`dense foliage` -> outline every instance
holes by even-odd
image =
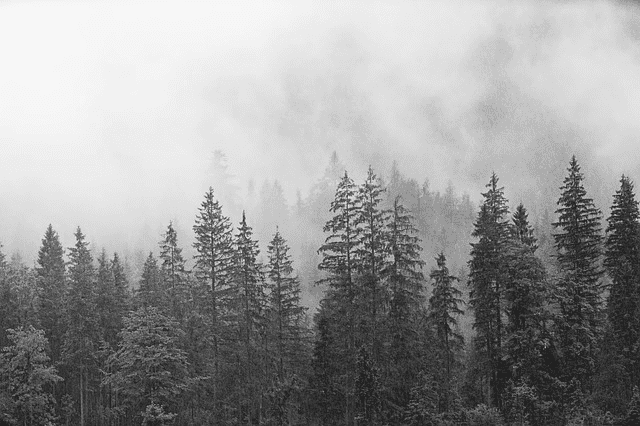
[[[512,425],[637,424],[640,414],[640,214],[632,180],[623,175],[603,234],[602,214],[587,194],[583,174],[575,157],[571,159],[559,196],[554,224],[547,213],[533,225],[522,202],[512,211],[496,173],[491,174],[475,217],[468,196],[457,200],[450,186],[443,195],[402,176],[395,163],[387,184],[369,167],[362,183],[353,180],[334,155],[325,175],[306,200],[299,199],[293,211],[282,208],[282,190],[277,181],[262,188],[265,201],[261,209],[248,209],[235,229],[211,187],[194,213],[193,252],[183,251],[180,229],[171,221],[159,237],[158,250],[144,255],[135,274],[128,258],[91,247],[78,227],[74,245],[65,252],[57,232],[49,224],[33,269],[0,253],[0,425],[373,425]],[[322,236],[315,247],[290,246],[284,230]],[[320,208],[315,229],[296,228],[296,217]],[[303,300],[306,294],[320,299],[316,306]]]

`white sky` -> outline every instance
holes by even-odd
[[[394,158],[408,175],[442,189],[449,181],[475,198],[492,170],[496,170],[515,199],[556,192],[570,153],[576,152],[601,193],[609,195],[621,172],[640,178],[640,19],[637,9],[612,2],[466,1],[394,2],[290,2],[125,2],[91,1],[1,2],[0,9],[0,239],[8,252],[19,248],[32,257],[49,222],[61,233],[65,246],[72,244],[72,230],[79,224],[91,240],[113,245],[116,240],[134,244],[143,222],[155,229],[178,217],[189,227],[206,185],[207,169],[213,149],[223,149],[242,189],[249,179],[279,179],[291,201],[297,187],[304,191],[322,172],[334,148],[357,176],[371,163],[386,170]]]

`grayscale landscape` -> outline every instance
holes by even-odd
[[[634,184],[640,176],[640,5],[630,1],[278,1],[271,2],[7,1],[0,6],[0,426],[303,425],[309,426],[640,425],[640,217]]]

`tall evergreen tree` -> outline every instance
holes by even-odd
[[[556,212],[559,220],[552,225],[558,232],[553,235],[556,243],[557,256],[563,275],[556,287],[556,297],[558,301],[560,314],[556,319],[559,329],[563,354],[563,378],[568,383],[572,381],[579,383],[578,389],[583,392],[591,390],[591,381],[595,366],[595,353],[601,317],[602,288],[601,277],[603,272],[600,265],[601,245],[601,213],[587,196],[583,184],[583,175],[574,155],[568,169],[568,174],[564,180]]]
[[[162,287],[161,275],[157,260],[151,251],[144,264],[137,292],[137,305],[143,307],[152,307],[160,308],[164,305],[165,297]]]
[[[534,229],[530,226],[528,218],[528,212],[521,202],[517,207],[515,212],[512,217],[513,225],[516,239],[529,248],[534,252],[538,249],[537,240],[534,235]]]
[[[170,310],[171,314],[176,318],[180,320],[184,314],[184,303],[187,298],[188,286],[187,274],[185,267],[185,260],[182,255],[182,248],[178,247],[177,233],[171,222],[170,222],[160,244],[160,260],[162,261],[161,268],[163,279],[165,281],[164,286],[168,291]]]
[[[100,343],[99,320],[96,308],[95,270],[93,264],[93,259],[84,236],[79,227],[75,233],[76,243],[74,247],[69,248],[69,291],[66,304],[66,332],[63,345],[63,358],[66,365],[72,369],[77,385],[75,389],[80,403],[80,425],[83,426],[88,423],[89,407],[90,380],[94,379],[96,375],[96,354]]]
[[[424,277],[422,270],[424,263],[420,257],[421,248],[417,230],[413,224],[413,217],[404,206],[399,196],[394,201],[387,227],[391,257],[383,272],[390,294],[390,303],[386,329],[388,345],[387,362],[382,366],[383,384],[391,390],[389,397],[396,406],[404,407],[409,403],[411,389],[415,384],[423,365],[424,349],[420,330],[423,326],[422,319],[424,311]]]
[[[268,262],[266,269],[268,279],[269,298],[268,303],[269,317],[274,336],[275,344],[274,350],[278,376],[281,381],[286,375],[293,374],[301,371],[301,360],[304,354],[302,340],[304,336],[303,320],[305,309],[301,304],[301,289],[298,277],[293,275],[293,264],[289,251],[289,246],[278,230],[268,246]]]
[[[625,360],[625,368],[632,377],[632,383],[636,384],[640,377],[639,367],[631,368],[632,363],[637,364],[639,360],[638,355],[638,346],[640,319],[640,233],[639,221],[640,215],[634,191],[634,186],[630,179],[623,175],[620,181],[621,185],[614,196],[611,214],[608,219],[605,259],[604,263],[612,282],[608,300],[608,317],[615,339],[615,352]]]
[[[271,385],[271,392],[279,397],[274,400],[274,418],[276,425],[285,425],[286,415],[293,409],[292,405],[299,399],[300,393],[295,385],[306,375],[308,353],[307,348],[307,335],[304,323],[304,315],[306,310],[301,304],[301,291],[299,278],[294,275],[293,264],[289,251],[289,245],[277,230],[268,246],[268,262],[266,266],[267,286],[269,292],[267,308],[268,328],[269,355],[275,365],[276,379]]]
[[[479,239],[477,243],[472,244],[469,279],[470,290],[470,303],[474,311],[475,318],[474,327],[477,332],[476,342],[481,345],[478,349],[485,358],[488,371],[485,371],[489,379],[489,394],[491,404],[498,407],[502,405],[502,395],[508,379],[508,372],[503,359],[504,315],[504,293],[508,278],[506,271],[506,256],[510,235],[510,227],[507,216],[508,212],[507,201],[504,195],[504,188],[498,186],[498,176],[493,173],[487,186],[488,191],[483,194],[484,200],[474,226],[473,236]]]
[[[381,183],[370,166],[365,181],[358,189],[357,199],[360,208],[356,221],[359,231],[358,245],[355,252],[357,269],[360,275],[358,296],[363,300],[369,317],[366,323],[364,332],[367,337],[367,343],[372,349],[374,361],[379,361],[381,355],[382,343],[379,334],[380,323],[385,313],[385,308],[388,304],[388,293],[382,285],[381,273],[388,261],[388,234],[387,229],[388,213],[381,205],[384,190]]]
[[[464,340],[458,329],[458,317],[464,313],[460,307],[463,302],[461,298],[462,292],[453,285],[459,279],[450,274],[446,264],[446,258],[443,252],[436,257],[437,268],[432,270],[430,276],[434,283],[433,293],[429,301],[429,315],[430,321],[434,328],[438,348],[437,352],[439,365],[438,369],[441,373],[439,405],[438,410],[442,412],[447,412],[452,408],[453,396],[453,384],[454,368],[459,361],[459,356],[464,344]]]
[[[60,360],[62,340],[64,333],[64,315],[62,308],[66,291],[64,254],[64,250],[61,244],[57,233],[50,224],[45,233],[38,255],[36,268],[39,302],[38,311],[40,324],[49,342],[51,349],[51,358],[54,363]]]
[[[259,387],[263,381],[260,366],[261,355],[260,350],[260,337],[264,330],[265,324],[264,312],[265,306],[265,297],[261,265],[256,261],[259,253],[258,241],[252,239],[252,228],[247,224],[245,215],[243,211],[242,219],[235,238],[235,247],[233,271],[233,283],[235,300],[233,306],[236,315],[237,331],[240,342],[236,350],[238,355],[242,356],[238,366],[237,377],[243,381],[242,390],[245,395],[241,404],[243,413],[242,418],[246,417],[249,424],[260,416],[260,404]]]
[[[317,267],[327,275],[319,282],[328,284],[328,290],[318,318],[324,318],[326,327],[322,343],[338,353],[340,360],[340,366],[333,366],[327,371],[314,370],[314,376],[333,373],[339,375],[331,380],[315,381],[324,384],[332,383],[336,385],[331,389],[318,389],[314,391],[326,393],[338,389],[342,396],[341,407],[344,413],[345,422],[348,426],[353,423],[355,414],[354,407],[356,356],[356,349],[359,345],[356,334],[355,320],[357,314],[354,308],[356,301],[356,288],[355,284],[357,272],[355,262],[359,239],[357,223],[360,206],[357,197],[357,187],[346,172],[336,188],[335,198],[331,204],[330,211],[334,216],[324,225],[324,232],[329,234],[319,250],[323,259]],[[327,368],[326,362],[313,363],[318,368]]]
[[[233,271],[233,245],[232,228],[228,217],[223,215],[221,204],[214,198],[213,188],[210,187],[206,193],[197,215],[193,228],[196,240],[193,245],[197,252],[195,256],[195,273],[201,284],[207,287],[208,305],[206,310],[210,319],[210,326],[212,341],[213,375],[212,380],[213,401],[215,405],[219,406],[217,383],[220,373],[220,357],[219,348],[222,329],[221,315],[229,302],[231,287],[230,276]]]
[[[129,310],[130,304],[130,292],[128,280],[125,270],[125,265],[121,262],[118,254],[114,252],[111,262],[111,269],[113,276],[115,289],[116,309],[123,313]]]
[[[547,360],[552,337],[546,326],[549,314],[546,308],[549,293],[546,283],[546,272],[542,263],[535,254],[537,247],[533,229],[529,224],[526,208],[520,203],[512,217],[513,239],[509,247],[506,266],[509,278],[505,291],[506,334],[504,348],[505,358],[510,368],[512,384],[508,398],[511,404],[503,411],[512,417],[525,416],[536,424],[541,420],[540,408],[544,406],[543,401],[549,402],[554,392],[552,378],[554,365]],[[531,397],[526,404],[514,405],[515,397],[522,399],[524,396]]]

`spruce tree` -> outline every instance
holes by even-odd
[[[74,247],[69,248],[69,290],[66,304],[66,332],[63,345],[63,358],[67,366],[72,369],[77,385],[76,389],[80,404],[80,425],[83,426],[89,421],[87,417],[88,413],[90,380],[94,379],[96,374],[96,354],[99,347],[100,338],[99,319],[96,308],[96,280],[93,259],[84,236],[79,226],[75,234],[76,242]]]
[[[542,263],[535,254],[537,247],[533,229],[529,224],[526,208],[520,203],[512,217],[513,238],[509,246],[506,266],[509,278],[505,291],[506,334],[504,348],[505,358],[509,366],[512,383],[507,398],[510,402],[521,401],[523,396],[530,396],[536,400],[549,400],[553,390],[551,376],[553,365],[548,365],[544,358],[548,351],[552,337],[545,326],[549,316],[546,307],[549,294],[546,284],[546,272]],[[525,415],[531,419],[537,418],[538,412],[532,403],[521,405],[511,403],[505,410],[505,414],[516,417]]]
[[[423,327],[424,283],[425,279],[422,270],[424,262],[420,257],[421,248],[417,230],[414,226],[412,215],[404,206],[399,195],[394,201],[390,219],[387,228],[391,258],[383,271],[383,275],[390,292],[390,304],[387,316],[386,339],[388,343],[387,362],[382,366],[384,383],[390,390],[390,397],[394,404],[403,407],[408,404],[411,390],[423,368],[424,349],[420,331]]]
[[[268,247],[268,262],[266,269],[269,293],[268,306],[269,318],[275,345],[274,351],[278,377],[282,381],[287,375],[299,373],[302,367],[303,349],[304,328],[303,323],[305,309],[301,304],[301,291],[299,278],[294,275],[293,264],[289,251],[289,247],[285,239],[281,235],[277,230]]]
[[[185,260],[182,255],[182,248],[178,247],[177,233],[173,226],[172,222],[170,222],[160,244],[160,255],[162,276],[164,283],[164,288],[168,291],[170,313],[180,321],[184,315],[184,305],[188,295],[188,284],[187,273],[185,269]]]
[[[429,319],[434,329],[437,342],[438,367],[436,371],[440,371],[441,385],[439,391],[439,412],[446,412],[451,409],[453,400],[453,386],[454,368],[459,361],[459,356],[464,344],[464,340],[458,329],[458,317],[464,313],[460,307],[463,302],[461,298],[462,292],[454,286],[458,278],[450,274],[446,264],[446,258],[443,252],[436,257],[437,268],[431,271],[430,277],[434,284],[433,293],[429,301]]]
[[[603,272],[600,265],[601,245],[601,213],[587,196],[583,184],[583,175],[574,155],[563,183],[556,213],[559,220],[552,225],[558,232],[553,234],[556,244],[557,256],[563,275],[556,286],[556,295],[560,313],[555,320],[558,326],[563,354],[563,378],[566,383],[579,383],[578,390],[583,392],[591,390],[591,378],[594,373],[596,342],[598,338],[601,316],[602,288],[601,277]]]
[[[111,270],[111,266],[105,250],[103,248],[98,258],[98,266],[96,278],[96,307],[103,339],[110,345],[115,345],[117,334],[119,330],[122,319],[115,316],[114,301],[115,288],[113,274]]]
[[[242,392],[245,394],[241,406],[248,421],[259,418],[260,408],[258,392],[263,380],[260,367],[261,363],[260,338],[264,330],[265,322],[264,314],[265,306],[265,298],[261,265],[256,261],[259,253],[258,242],[252,238],[252,228],[247,224],[245,214],[243,210],[242,219],[235,238],[235,251],[233,261],[232,283],[234,291],[234,299],[233,307],[239,340],[236,352],[241,358],[236,376],[242,383]]]
[[[64,333],[64,315],[62,308],[66,290],[64,252],[57,233],[50,224],[45,233],[38,255],[36,268],[39,302],[38,311],[40,324],[49,342],[51,350],[51,358],[54,363],[60,360],[62,340]]]
[[[213,188],[210,187],[206,193],[197,214],[193,228],[195,235],[195,241],[193,245],[197,253],[194,257],[195,261],[195,273],[198,280],[207,290],[208,302],[205,311],[209,317],[212,346],[212,355],[213,367],[212,382],[213,402],[215,407],[219,409],[219,398],[217,386],[220,375],[220,341],[223,329],[222,317],[229,303],[231,287],[231,276],[233,264],[233,245],[232,228],[228,217],[223,214],[221,205],[214,197]]]
[[[10,268],[6,261],[5,255],[2,251],[2,244],[0,244],[0,333],[0,348],[10,344],[9,336],[7,330],[21,326],[19,314],[20,308],[19,298],[10,277],[11,273]]]
[[[151,251],[144,263],[142,272],[137,292],[137,305],[143,307],[151,307],[161,308],[164,306],[165,296],[162,287],[161,275],[157,260]]]
[[[385,309],[388,304],[388,293],[380,280],[381,272],[385,267],[388,260],[388,234],[387,229],[388,213],[381,205],[384,192],[382,185],[370,165],[365,182],[359,186],[357,196],[359,211],[356,221],[359,231],[359,235],[355,261],[360,276],[358,288],[358,295],[363,301],[369,318],[366,322],[364,333],[367,337],[367,343],[372,349],[372,355],[375,361],[379,361],[381,356],[382,344],[380,337],[380,328]]]
[[[485,373],[489,378],[490,402],[493,406],[502,407],[502,395],[508,379],[508,372],[503,358],[504,320],[504,294],[508,279],[506,271],[506,256],[510,235],[510,227],[507,217],[508,212],[507,201],[504,195],[504,188],[498,186],[498,177],[493,173],[487,186],[488,191],[483,194],[484,200],[474,226],[473,236],[478,238],[478,242],[472,244],[471,257],[469,264],[470,303],[474,311],[475,318],[474,327],[477,332],[476,342],[481,345],[478,349],[485,358],[487,369]]]
[[[534,235],[534,229],[530,226],[528,218],[528,213],[522,202],[517,207],[515,212],[512,217],[513,227],[516,239],[529,248],[534,252],[538,249],[537,240]]]
[[[115,309],[123,314],[129,310],[130,306],[130,293],[128,281],[124,266],[121,262],[118,254],[114,253],[111,262],[111,269],[113,276],[115,291]]]
[[[98,258],[97,282],[96,291],[96,306],[98,315],[100,319],[100,323],[103,339],[111,349],[115,349],[117,342],[117,336],[123,325],[123,319],[126,315],[127,307],[126,279],[117,254],[114,254],[113,260],[108,259],[104,248]]]
[[[639,362],[637,348],[639,335],[638,330],[640,326],[640,230],[638,221],[640,214],[634,191],[634,186],[630,179],[623,175],[620,181],[620,189],[616,191],[608,220],[605,257],[604,263],[612,282],[608,300],[608,318],[614,337],[614,352],[625,360],[625,369],[632,378],[632,383],[637,383],[640,373],[637,366],[631,369],[632,365]]]
[[[268,246],[268,262],[265,266],[265,271],[268,278],[267,287],[269,293],[267,306],[269,357],[275,365],[276,377],[271,385],[270,392],[274,397],[273,409],[276,425],[285,425],[285,416],[300,397],[299,387],[295,385],[306,376],[308,352],[307,347],[307,335],[304,323],[306,308],[301,305],[301,294],[300,281],[294,273],[292,260],[287,242],[277,230]],[[267,374],[271,370],[267,368]]]
[[[355,307],[357,293],[356,288],[357,268],[355,262],[359,241],[359,233],[357,222],[360,207],[357,197],[357,187],[346,172],[337,187],[334,199],[331,204],[330,211],[334,216],[328,220],[324,227],[324,232],[329,234],[319,250],[323,260],[317,267],[327,275],[319,283],[328,284],[328,289],[320,309],[319,318],[325,318],[325,333],[322,343],[337,353],[341,364],[324,371],[315,370],[313,375],[332,374],[339,375],[318,383],[331,383],[337,385],[342,396],[341,407],[344,413],[344,420],[348,425],[352,424],[355,415],[354,404],[356,357],[356,349],[359,345],[355,324],[357,313]],[[314,362],[315,368],[330,368],[326,363]],[[333,392],[329,389],[316,389],[315,392]]]

